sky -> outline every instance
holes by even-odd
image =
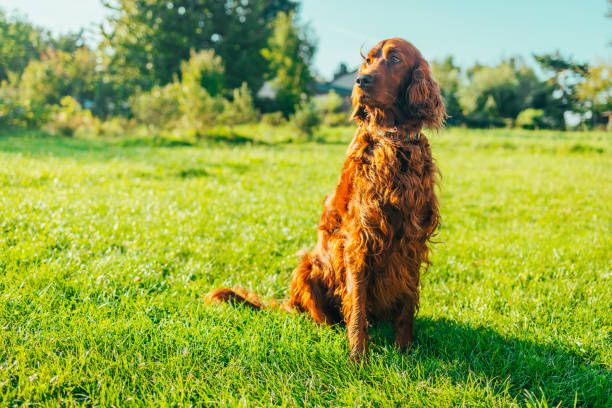
[[[314,61],[315,71],[325,78],[330,78],[342,60],[353,68],[360,63],[359,49],[363,46],[365,51],[384,38],[401,37],[413,43],[429,59],[438,59],[453,55],[457,64],[466,68],[474,63],[495,64],[508,57],[521,56],[531,65],[535,65],[530,55],[559,51],[564,55],[583,63],[612,62],[612,20],[605,17],[608,10],[608,0],[428,0],[368,0],[302,0],[299,21],[309,25],[316,37],[318,46]],[[56,33],[78,30],[81,26],[93,32],[109,13],[101,4],[101,0],[0,0],[0,7],[9,11],[16,10],[37,25],[45,27]]]

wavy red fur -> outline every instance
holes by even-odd
[[[424,125],[435,128],[443,125],[446,115],[439,88],[431,76],[428,64],[414,46],[402,39],[390,39],[377,44],[368,54],[357,74],[370,77],[368,85],[353,87],[354,116],[360,126],[349,146],[337,187],[325,200],[318,230],[318,242],[313,250],[303,255],[292,276],[289,300],[282,305],[285,309],[309,313],[316,322],[329,324],[346,323],[352,358],[358,359],[367,351],[367,322],[374,320],[392,320],[396,331],[395,344],[404,351],[412,341],[414,318],[419,302],[420,269],[429,263],[429,241],[439,225],[438,203],[435,190],[438,178],[438,170],[434,162],[428,140],[421,132]],[[207,295],[210,300],[237,302],[258,309],[263,306],[258,296],[238,288],[220,288]]]

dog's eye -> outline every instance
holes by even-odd
[[[392,64],[395,64],[400,62],[401,61],[398,57],[394,55],[395,56],[391,56],[390,60]]]
[[[366,58],[366,64],[370,64],[371,63],[371,59],[370,58]]]

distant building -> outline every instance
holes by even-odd
[[[310,86],[315,98],[322,97],[332,91],[333,91],[344,99],[343,110],[349,110],[351,106],[350,98],[357,72],[356,70],[352,72],[344,72],[336,74],[332,80],[327,82],[313,82]],[[272,85],[271,81],[266,81],[257,93],[256,96],[260,101],[268,101],[269,106],[273,106],[273,102],[276,97],[276,90]]]
[[[258,92],[257,91],[256,97],[262,99],[274,99],[276,96],[276,90],[272,85],[271,81],[265,81],[263,85]]]
[[[316,93],[327,93],[332,90],[338,94],[345,97],[350,97],[354,83],[356,75],[356,71],[342,74],[334,78],[332,81],[324,83],[315,83],[314,88]]]
[[[344,99],[342,110],[349,111],[351,107],[351,102],[350,98],[356,75],[356,69],[355,71],[336,74],[334,79],[328,82],[322,83],[317,82],[312,85],[316,97],[325,95],[332,91],[336,93]]]

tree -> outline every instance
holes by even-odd
[[[15,88],[21,102],[31,105],[58,105],[64,96],[70,96],[85,108],[91,110],[95,115],[104,117],[110,113],[115,113],[116,93],[115,84],[109,81],[106,67],[99,64],[97,53],[83,46],[72,53],[48,48],[40,60],[32,60],[25,69],[21,76],[13,75],[8,86]]]
[[[303,94],[307,94],[307,86],[312,80],[309,67],[315,50],[314,45],[307,39],[307,35],[295,25],[293,13],[286,14],[281,12],[277,16],[276,20],[272,23],[273,33],[269,39],[267,48],[262,50],[262,54],[268,62],[270,71],[268,77],[271,81],[273,87],[276,91],[276,99],[281,110],[286,117],[295,111],[295,107],[300,103]]]
[[[608,64],[600,64],[595,66],[590,67],[585,76],[585,80],[576,86],[576,97],[586,105],[591,112],[591,122],[594,126],[603,121],[605,112],[612,110],[612,67]],[[610,117],[608,113],[608,121],[610,121]]]
[[[49,36],[47,43],[47,48],[51,48],[55,50],[62,51],[69,53],[74,53],[85,45],[84,30],[80,29],[79,31],[75,32],[70,32],[56,36]]]
[[[41,51],[45,48],[45,41],[41,31],[28,22],[15,16],[9,18],[0,8],[0,82],[8,79],[9,72],[13,72],[20,75],[31,60],[38,59]]]
[[[333,80],[334,80],[344,75],[349,73],[349,69],[347,64],[344,62],[340,62],[338,66],[333,75]]]
[[[534,106],[536,95],[540,90],[540,83],[533,70],[529,67],[519,58],[511,58],[493,67],[476,64],[466,71],[468,80],[466,86],[460,87],[458,93],[459,102],[467,124],[473,126],[500,126],[513,124],[520,112],[528,108],[540,108],[540,106]]]
[[[93,101],[96,84],[96,57],[94,53],[84,47],[71,54],[61,51],[50,50],[41,60],[31,62],[24,71],[19,81],[20,96],[22,100],[45,104],[58,104],[63,97],[71,96],[82,104],[86,100]]]
[[[562,129],[565,125],[564,113],[567,109],[567,105],[562,99],[555,96],[555,87],[547,81],[537,81],[530,93],[527,105],[531,108],[542,111],[542,114],[539,118],[538,126],[544,128],[553,128]]]
[[[231,1],[207,0],[176,0],[172,2],[153,0],[106,0],[105,5],[116,12],[108,20],[109,30],[104,31],[104,48],[110,51],[107,55],[114,75],[131,93],[136,88],[149,89],[154,85],[162,85],[172,82],[175,75],[180,75],[180,62],[189,59],[191,50],[214,49],[225,63],[224,85],[226,89],[239,88],[244,80],[252,91],[257,91],[263,83],[263,75],[267,70],[267,61],[260,52],[266,45],[271,32],[270,22],[274,20],[278,12],[290,12],[296,10],[297,4],[291,0],[253,0]]]
[[[577,63],[567,58],[562,57],[558,51],[552,54],[534,55],[534,57],[544,71],[552,75],[541,87],[537,96],[539,103],[534,103],[534,107],[543,109],[547,120],[554,122],[555,127],[564,127],[564,114],[566,111],[583,112],[584,110],[581,102],[577,97],[575,88],[581,82],[588,71],[588,65]]]
[[[196,85],[201,87],[207,91],[211,96],[216,96],[221,93],[223,89],[224,75],[225,69],[221,58],[215,55],[214,50],[204,50],[197,53],[192,51],[189,60],[182,61],[180,66],[181,78],[183,83],[189,86]]]
[[[512,119],[522,110],[516,108],[515,91],[519,82],[512,66],[507,63],[502,63],[494,67],[475,65],[469,72],[470,82],[459,90],[459,100],[468,124],[474,126],[504,126],[504,119]]]
[[[544,115],[544,111],[541,109],[527,108],[519,113],[516,119],[516,126],[528,129],[536,129],[540,127],[543,122]]]
[[[9,78],[9,71],[20,76],[31,61],[40,59],[45,52],[51,49],[72,53],[84,45],[83,30],[75,33],[68,33],[55,37],[48,31],[35,26],[19,16],[9,16],[0,8],[0,82]]]
[[[455,125],[463,122],[463,113],[459,102],[458,95],[459,88],[461,87],[461,72],[459,67],[455,65],[452,56],[448,56],[442,62],[432,61],[432,70],[433,76],[440,85],[442,95],[444,99],[447,113],[449,117],[447,121],[449,125]]]

